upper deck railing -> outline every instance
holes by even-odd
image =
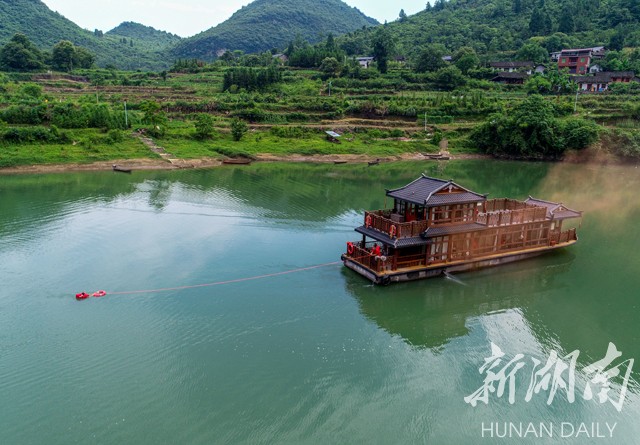
[[[401,217],[388,209],[384,210],[366,211],[364,215],[364,226],[386,234],[393,238],[417,237],[429,227],[436,226],[440,227],[474,222],[489,227],[501,227],[511,225],[545,221],[547,217],[547,208],[524,203],[520,201],[508,199],[492,199],[484,202],[472,219],[465,217],[455,220],[450,220],[445,223],[439,223],[438,221],[422,220],[404,222]]]
[[[547,208],[541,207],[515,200],[502,198],[485,201],[483,204],[483,211],[479,213],[476,218],[476,222],[490,227],[497,227],[534,222],[543,221],[547,219]]]

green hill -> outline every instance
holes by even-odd
[[[478,54],[495,55],[517,51],[526,43],[537,43],[549,51],[556,51],[568,47],[585,47],[604,45],[611,49],[640,46],[640,1],[636,0],[437,0],[433,5],[414,15],[388,24],[387,27],[395,40],[398,54],[413,56],[426,45],[436,43],[444,45],[451,53],[463,46],[473,47]],[[355,48],[361,50],[359,42],[366,41],[370,31],[359,31],[341,39],[344,49]]]
[[[130,38],[125,42],[121,36],[105,34],[85,30],[56,12],[51,11],[41,0],[0,0],[0,44],[5,44],[15,33],[23,33],[42,50],[50,50],[59,40],[68,40],[79,46],[85,47],[96,56],[96,62],[98,66],[114,65],[119,68],[126,69],[145,69],[158,70],[168,67],[168,57],[159,50],[152,47],[147,40],[137,43],[134,37],[132,46]]]
[[[137,23],[133,22],[124,22],[106,33],[107,36],[114,36],[127,38],[133,40],[135,44],[140,44],[145,48],[149,50],[161,50],[174,45],[183,40],[180,36]]]
[[[339,0],[256,0],[235,13],[226,21],[215,27],[184,40],[175,47],[171,54],[176,58],[197,58],[205,60],[212,60],[226,50],[240,50],[250,53],[265,51],[274,48],[283,48],[298,36],[313,42],[318,41],[330,33],[337,35],[378,24],[375,20],[364,15],[357,9],[351,7]]]

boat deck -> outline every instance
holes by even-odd
[[[345,266],[359,273],[377,284],[387,284],[393,282],[400,282],[438,276],[446,272],[460,272],[509,263],[534,257],[553,250],[569,246],[577,242],[577,237],[565,241],[548,245],[504,252],[497,252],[489,255],[479,256],[463,260],[455,260],[426,264],[422,263],[400,267],[393,269],[391,264],[370,255],[366,259],[361,256],[357,257],[352,257],[347,254],[341,255]]]

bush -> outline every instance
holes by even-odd
[[[561,156],[567,148],[578,149],[585,147],[596,140],[598,136],[598,127],[592,122],[576,118],[563,121],[556,118],[554,106],[539,95],[534,95],[529,97],[523,102],[507,112],[493,114],[490,118],[471,132],[470,142],[475,144],[482,150],[489,154],[513,156],[520,158],[556,158]]]
[[[30,143],[37,142],[52,143],[59,142],[60,138],[56,129],[49,129],[45,127],[35,127],[14,128],[14,127],[5,129],[1,136],[2,140],[13,144]]]
[[[196,138],[203,140],[208,139],[212,137],[215,131],[214,124],[214,118],[210,115],[203,113],[197,115],[195,125],[195,134]]]
[[[23,85],[20,92],[26,96],[37,99],[41,97],[43,91],[41,86],[33,83],[27,83]]]
[[[51,111],[51,123],[61,128],[65,128],[69,129],[74,128],[87,128],[89,125],[89,117],[87,113],[85,113],[83,109],[73,104],[56,104]]]
[[[248,131],[248,126],[242,119],[234,118],[231,123],[231,133],[234,141],[240,141],[245,133]]]
[[[24,105],[13,105],[4,110],[0,114],[0,119],[10,124],[39,125],[46,119],[46,106],[40,105],[32,107]]]
[[[572,118],[562,122],[561,130],[567,149],[582,149],[592,144],[597,141],[600,131],[600,127],[592,121],[588,121],[583,119]]]
[[[113,129],[108,132],[107,137],[107,141],[110,143],[118,143],[124,141],[124,132],[120,130],[114,129]]]

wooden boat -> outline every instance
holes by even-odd
[[[344,160],[337,160],[333,162],[335,163],[333,164],[345,164],[348,162]]]
[[[575,227],[563,231],[562,227],[564,220],[582,217],[582,212],[569,209],[563,204],[532,198],[522,201],[507,198],[489,200],[486,196],[469,190],[453,182],[423,175],[404,187],[387,191],[386,195],[393,199],[393,208],[364,212],[363,224],[354,230],[363,236],[359,241],[347,242],[347,252],[341,256],[344,265],[377,284],[386,284],[432,277],[444,274],[498,265],[528,258],[574,244],[578,240]],[[381,255],[372,255],[371,250],[377,245],[382,246]]]
[[[378,165],[380,163],[380,159],[377,159],[373,161],[369,161],[368,164],[370,166]]]
[[[251,163],[253,159],[247,158],[227,158],[222,161],[223,164],[238,165],[246,165]]]
[[[432,160],[449,160],[450,158],[450,156],[448,154],[438,153],[435,154],[423,153],[423,157],[424,156]]]
[[[119,166],[114,164],[112,167],[114,172],[131,173],[132,171],[132,169]]]

